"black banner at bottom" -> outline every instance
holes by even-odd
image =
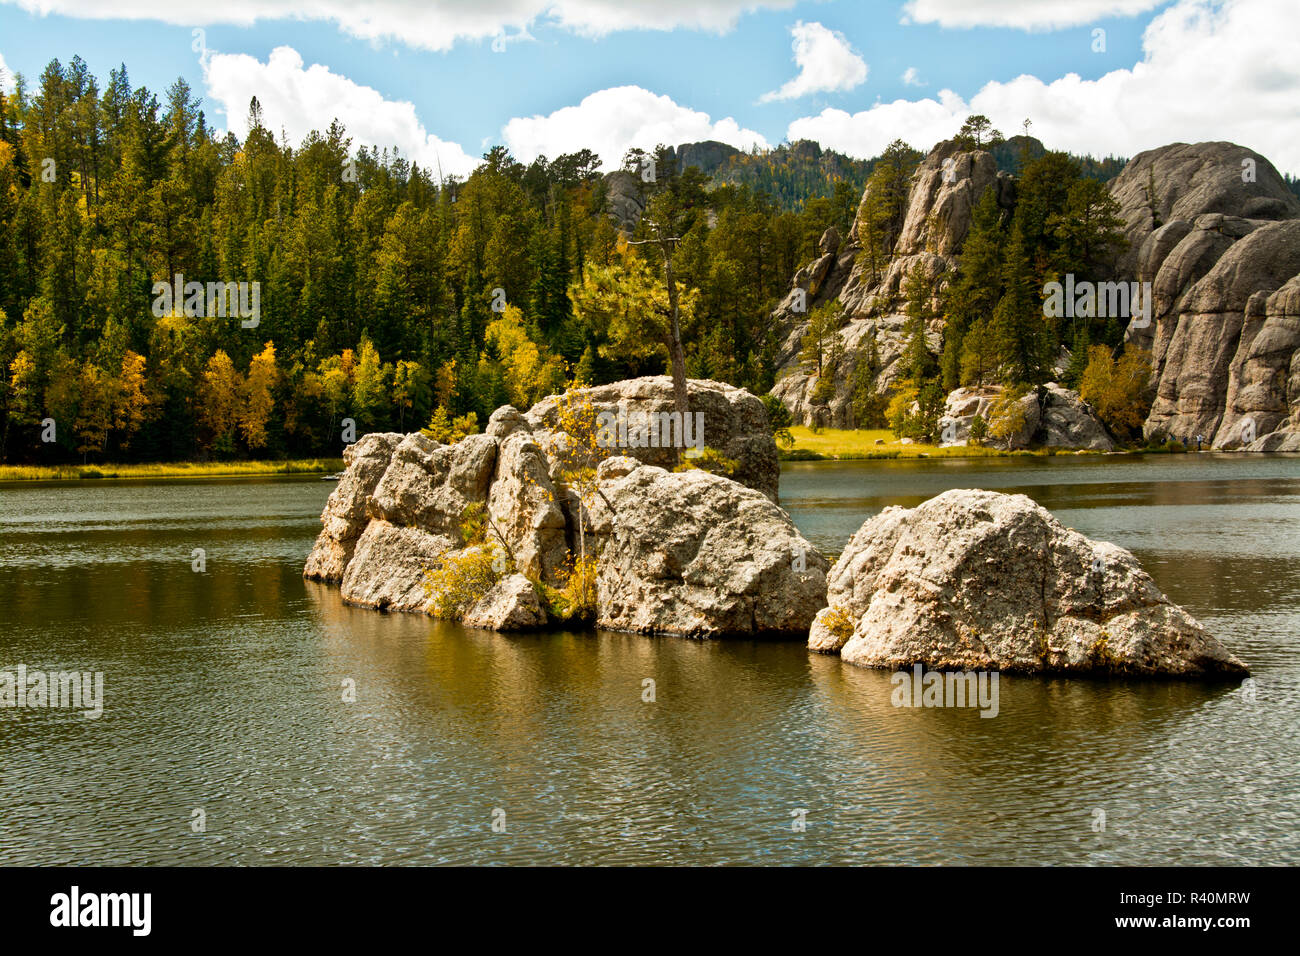
[[[870,926],[874,944],[881,935],[948,946],[958,929],[994,931],[998,942],[1107,938],[1182,948],[1197,941],[1236,946],[1285,932],[1297,885],[1296,870],[1205,868],[1041,868],[935,869],[872,868],[554,869],[526,868],[442,869],[15,868],[0,870],[0,907],[6,945],[44,936],[80,944],[99,940],[132,943],[237,940],[293,943],[358,940],[401,943],[419,932],[456,924],[499,945],[502,936],[538,940],[586,937],[599,929],[668,946],[673,939],[729,938],[732,943],[777,932],[803,933],[830,918]],[[687,936],[661,935],[678,929]]]

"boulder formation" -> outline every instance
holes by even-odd
[[[488,592],[465,613],[462,622],[465,626],[498,631],[514,631],[527,630],[544,626],[548,619],[532,582],[523,574],[515,573],[498,581]]]
[[[1153,375],[1156,394],[1143,431],[1150,438],[1202,436],[1214,448],[1235,449],[1247,446],[1269,433],[1289,427],[1291,405],[1297,394],[1289,385],[1297,342],[1288,332],[1291,294],[1283,291],[1300,272],[1300,219],[1261,223],[1250,223],[1200,216],[1158,269],[1154,285]],[[1231,229],[1227,235],[1206,225]],[[1267,324],[1269,334],[1255,344]]]
[[[1031,391],[1020,400],[1023,425],[1003,442],[1008,449],[1023,449],[1035,446],[1096,451],[1113,451],[1116,445],[1109,432],[1090,406],[1079,399],[1079,393],[1050,381],[1040,390]],[[977,415],[987,424],[992,420],[994,404],[1005,390],[1000,386],[963,387],[948,394],[941,424],[941,447],[966,445],[970,438],[971,425]]]
[[[895,669],[921,664],[934,669],[1200,677],[1244,675],[1248,669],[1181,608],[1168,601],[1130,552],[1109,543],[1093,541],[1062,525],[1027,496],[953,489],[909,510],[893,505],[866,522],[853,536],[829,574],[828,607],[819,614],[809,634],[809,647],[861,666]]]
[[[339,584],[368,521],[366,503],[388,467],[394,451],[404,436],[397,433],[370,433],[344,450],[345,471],[328,499],[322,518],[323,529],[308,559],[304,574],[307,578]]]
[[[1253,151],[1229,142],[1169,145],[1137,155],[1108,187],[1120,205],[1131,245],[1119,261],[1121,273],[1153,285],[1152,321],[1133,320],[1126,333],[1127,341],[1152,351],[1154,400],[1143,430],[1148,439],[1194,440],[1199,434],[1211,448],[1273,450],[1286,446],[1294,418],[1290,411],[1296,392],[1288,386],[1296,344],[1287,331],[1287,294],[1273,298],[1300,270],[1300,201],[1268,160]]]
[[[1232,397],[1233,412],[1243,416],[1237,437],[1246,432],[1244,419],[1251,419],[1250,430],[1259,436],[1247,446],[1247,450],[1300,452],[1300,275],[1296,275],[1266,300],[1264,322],[1250,343],[1239,372],[1239,387]]]
[[[1294,318],[1294,289],[1282,291],[1300,271],[1296,248],[1300,201],[1271,163],[1257,152],[1230,142],[1178,143],[1139,153],[1107,187],[1119,206],[1129,245],[1117,259],[1117,279],[1152,283],[1152,316],[1135,316],[1126,331],[1126,341],[1151,351],[1153,405],[1142,430],[1147,440],[1202,438],[1216,449],[1282,450],[1300,447]],[[954,142],[943,142],[924,158],[913,175],[905,221],[886,261],[872,269],[861,254],[858,221],[846,241],[824,242],[818,259],[801,269],[772,316],[781,337],[774,394],[790,409],[797,424],[856,427],[850,400],[861,363],[871,363],[876,394],[890,394],[901,372],[898,363],[906,344],[902,285],[916,265],[932,278],[955,268],[979,197],[991,186],[1002,210],[1014,209],[1017,185],[985,151],[961,151]],[[824,383],[802,369],[798,353],[811,310],[831,301],[843,312],[837,336],[844,355]],[[1100,449],[1108,443],[1090,426],[1082,442],[1077,429],[1046,429],[1035,441]],[[942,319],[926,327],[927,346],[936,354],[942,345]]]
[[[1126,224],[1125,232],[1130,244],[1117,263],[1120,275],[1135,276],[1145,241],[1151,233],[1177,220],[1188,224],[1201,215],[1214,214],[1251,220],[1279,220],[1300,217],[1300,202],[1273,165],[1259,153],[1233,143],[1220,141],[1194,144],[1175,143],[1136,154],[1108,187],[1117,201]]]
[[[748,392],[708,380],[687,383],[692,412],[704,426],[704,441],[738,464],[731,478],[695,469],[668,471],[679,463],[676,450],[666,447],[589,447],[566,432],[566,408],[636,418],[639,414],[671,411],[671,379],[662,376],[579,390],[542,400],[525,414],[507,405],[492,414],[486,431],[448,446],[422,435],[367,435],[346,453],[348,468],[324,509],[321,532],[304,568],[304,577],[338,584],[344,601],[369,608],[434,613],[436,603],[425,587],[426,573],[472,557],[498,564],[496,580],[462,612],[465,625],[509,631],[541,626],[549,620],[544,590],[563,587],[577,558],[595,559],[596,625],[610,629],[707,637],[771,632],[803,635],[824,603],[827,562],[799,533],[775,502],[779,475],[775,446],[762,403]],[[598,497],[584,502],[565,484],[564,467],[598,468]],[[482,515],[478,533],[466,517]],[[591,459],[574,459],[575,444]]]

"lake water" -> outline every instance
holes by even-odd
[[[1255,700],[1237,684],[1001,678],[999,716],[981,720],[978,710],[892,708],[888,674],[855,668],[791,642],[716,641],[560,632],[511,637],[343,606],[335,589],[302,581],[300,572],[332,484],[313,479],[50,483],[0,486],[0,669],[103,671],[106,703],[98,721],[60,709],[0,709],[0,864],[329,864],[333,863],[712,864],[1300,864],[1300,457],[1206,455],[1135,458],[1071,457],[793,464],[782,472],[782,503],[814,544],[836,553],[862,521],[888,504],[912,505],[953,486],[1025,492],[1083,533],[1131,548],[1163,589],[1255,668]],[[643,679],[656,681],[656,702],[642,702]],[[206,551],[206,571],[191,570],[195,548]]]

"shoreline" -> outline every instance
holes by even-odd
[[[156,479],[328,474],[343,471],[344,465],[342,457],[277,461],[189,462],[70,465],[0,465],[0,483],[15,483],[35,481],[114,479]]]
[[[1063,455],[1100,456],[1142,454],[1182,454],[1195,452],[1181,445],[1149,447],[1137,446],[1106,451],[1057,447],[1043,447],[1028,449],[1005,449],[984,445],[960,445],[942,446],[911,442],[904,444],[887,429],[865,429],[861,430],[824,428],[817,432],[806,426],[793,426],[789,429],[794,439],[794,446],[788,449],[778,445],[778,458],[782,463],[807,461],[902,460],[933,458],[1047,457]]]

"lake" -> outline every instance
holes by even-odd
[[[1254,668],[1253,695],[1239,684],[1002,677],[998,717],[982,720],[977,709],[894,709],[888,673],[859,669],[780,640],[707,642],[604,633],[497,635],[415,616],[347,608],[334,588],[302,581],[301,570],[332,483],[300,478],[146,482],[97,481],[0,485],[0,669],[103,672],[105,709],[98,720],[68,709],[0,708],[0,864],[1298,864],[1300,851],[1300,456],[1196,456],[1073,456],[790,464],[782,470],[781,503],[812,542],[835,554],[864,520],[889,504],[912,505],[954,486],[1026,493],[1080,532],[1130,548],[1162,589]],[[644,679],[655,680],[655,701],[643,701]]]

